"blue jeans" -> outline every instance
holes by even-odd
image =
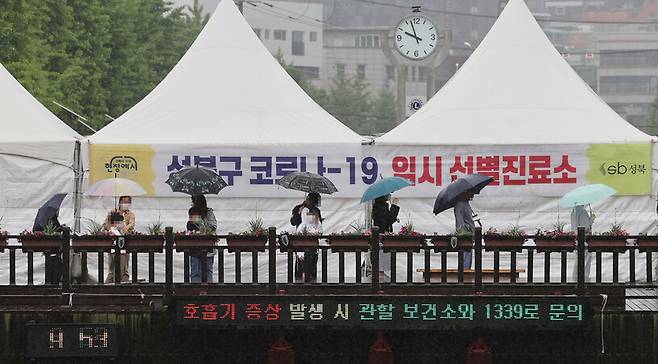
[[[463,262],[464,269],[471,269],[472,263],[472,251],[468,250],[469,251],[464,251]]]
[[[190,256],[190,278],[191,282],[201,282],[201,270],[202,262],[200,257],[196,256]],[[213,268],[214,256],[207,256],[207,282],[213,282]]]

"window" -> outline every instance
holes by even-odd
[[[311,31],[309,35],[309,41],[312,42],[316,42],[318,37],[318,32]]]
[[[627,53],[623,53],[624,50],[618,52],[616,50],[612,51],[602,51],[600,57],[600,63],[602,67],[622,67],[626,68],[639,67],[658,67],[658,51],[635,52],[631,51]]]
[[[343,64],[336,64],[336,76],[340,77],[344,77],[345,75],[345,65]]]
[[[428,68],[426,67],[418,67],[418,81],[425,81],[427,80],[428,72]]]
[[[605,95],[616,94],[649,95],[655,95],[658,90],[658,77],[654,76],[653,77],[643,76],[605,76],[600,78],[600,92]]]
[[[355,36],[355,48],[379,48],[381,47],[379,35],[373,34],[363,34]]]
[[[305,53],[304,36],[304,32],[302,31],[292,31],[292,55],[296,55],[303,56]]]
[[[286,40],[286,31],[284,30],[274,30],[273,32],[273,36],[274,40]]]
[[[261,29],[255,28],[253,30],[259,39],[260,37],[261,39]]]
[[[265,29],[264,32],[264,39],[269,39],[270,37],[270,29]]]
[[[386,79],[389,80],[394,80],[395,78],[395,69],[393,66],[387,65],[386,66]]]
[[[358,65],[357,66],[357,77],[363,79],[365,78],[366,67],[364,64],[360,64]]]
[[[318,67],[298,66],[293,66],[297,69],[303,72],[306,77],[310,79],[318,79],[319,77],[319,69]]]

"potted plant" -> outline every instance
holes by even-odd
[[[62,240],[61,232],[52,224],[48,224],[43,231],[33,232],[26,230],[20,233],[20,237],[18,239],[24,252],[29,250],[32,251],[46,251],[57,250],[61,248]]]
[[[6,231],[0,230],[0,252],[4,252],[5,248],[7,245],[7,238],[8,232]]]
[[[0,252],[4,252],[5,248],[7,245],[7,238],[8,232],[3,230],[2,229],[2,221],[4,217],[5,216],[0,216]]]
[[[639,250],[643,252],[650,251],[654,251],[658,250],[658,236],[654,235],[642,235],[637,237],[637,244],[639,248]]]
[[[162,223],[158,220],[157,222],[146,225],[147,235],[137,232],[126,235],[126,246],[128,250],[149,251],[153,251],[162,252],[164,241],[164,232],[162,228]]]
[[[401,250],[419,252],[421,247],[425,240],[425,236],[415,231],[412,220],[408,219],[407,221],[401,228],[397,234],[385,233],[380,235],[384,251],[393,250]]]
[[[557,223],[553,224],[553,229],[551,230],[537,229],[534,239],[537,249],[537,251],[574,251],[576,244],[576,233],[569,231],[565,231],[566,223],[558,221]]]
[[[337,234],[332,234],[329,239],[332,250],[343,250],[368,249],[371,234],[370,231],[366,231],[365,227],[354,222],[349,225],[349,231],[342,231]]]
[[[626,247],[626,238],[630,235],[622,226],[622,225],[615,222],[611,226],[610,230],[604,232],[599,235],[586,236],[588,249],[595,250],[607,250],[605,249],[624,250]]]
[[[229,248],[228,252],[232,252],[236,250],[265,251],[265,245],[268,239],[267,233],[264,227],[264,224],[261,218],[257,218],[248,221],[247,228],[245,231],[239,234],[235,234],[229,233],[227,237],[227,244]]]
[[[431,240],[434,246],[434,250],[437,251],[447,249],[470,248],[473,246],[473,233],[462,229],[456,229],[452,234],[446,235],[438,235],[432,236]]]
[[[82,235],[72,235],[72,247],[74,251],[89,250],[109,250],[114,246],[114,242],[116,238],[115,235],[106,230],[102,224],[92,220],[90,220],[86,233]]]
[[[311,248],[319,246],[319,240],[318,240],[320,233],[316,231],[311,231],[305,228],[302,229],[302,230],[288,236],[290,243],[293,248]]]
[[[177,251],[180,251],[194,249],[201,249],[213,247],[217,239],[212,228],[209,226],[203,220],[198,222],[199,230],[193,231],[179,232],[175,234],[174,240]]]
[[[491,227],[483,234],[485,250],[513,250],[520,251],[520,248],[525,242],[527,235],[518,225],[512,225],[509,229],[498,232],[496,228]]]

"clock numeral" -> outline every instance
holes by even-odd
[[[397,41],[401,41],[402,39],[402,37],[399,33],[397,36]]]
[[[436,34],[431,34],[430,38],[432,39],[430,40],[436,40]]]
[[[49,348],[52,349],[63,349],[64,347],[64,333],[62,328],[51,328],[49,331]]]
[[[419,56],[419,52],[417,51],[418,50],[414,51],[414,56],[417,57]]]
[[[421,20],[419,17],[417,17],[413,19],[413,22],[416,24],[420,24]]]

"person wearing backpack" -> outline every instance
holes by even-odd
[[[296,227],[297,234],[322,234],[322,221],[321,212],[319,208],[320,204],[320,194],[313,192],[308,194],[304,202],[293,209],[293,214],[291,217],[291,224]],[[318,254],[317,249],[309,249],[304,252],[302,260],[298,258],[298,263],[300,260],[304,263],[299,264],[302,269],[297,271],[297,278],[303,272],[305,281],[309,282],[316,279],[317,275],[317,266]]]

